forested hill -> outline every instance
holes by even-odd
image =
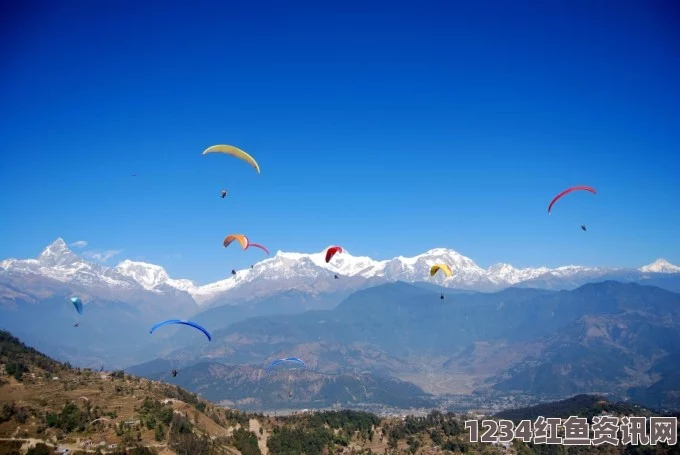
[[[647,416],[656,415],[655,413],[643,407],[633,404],[621,402],[610,402],[604,397],[595,395],[581,394],[568,399],[536,405],[534,406],[502,411],[494,415],[494,417],[516,421],[525,420],[535,420],[538,416],[549,417],[558,417],[566,419],[571,416],[585,417],[591,420],[593,416],[606,413],[623,416]]]
[[[126,374],[122,371],[108,372],[74,368],[56,361],[27,346],[7,332],[0,332],[0,454],[52,454],[57,448],[69,449],[75,454],[93,453],[128,454],[159,454],[325,455],[334,453],[355,454],[407,454],[422,455],[462,453],[471,454],[507,453],[503,447],[480,443],[470,443],[465,421],[474,417],[434,411],[423,417],[384,418],[368,413],[349,410],[329,411],[274,417],[222,408],[179,387]],[[618,446],[605,448],[610,454],[622,454],[639,449],[647,453],[676,453],[663,444],[653,447]],[[568,414],[602,406],[594,398],[576,397]],[[516,440],[511,449],[522,455],[543,453],[547,447],[522,443]],[[551,453],[575,453],[590,448],[550,446]],[[507,411],[504,416],[527,418],[526,410]],[[538,409],[545,415],[556,416],[553,403]]]

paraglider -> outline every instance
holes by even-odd
[[[325,261],[327,264],[331,260],[334,255],[338,253],[342,253],[343,251],[342,247],[338,246],[332,246],[327,249],[325,257]]]
[[[74,307],[79,315],[82,315],[84,310],[82,302],[80,298],[76,297],[71,297],[71,302]],[[79,321],[77,318],[76,321],[73,326],[74,327],[78,327],[79,325]]]
[[[429,273],[431,277],[435,275],[437,272],[441,271],[445,274],[447,278],[452,276],[452,272],[449,266],[445,264],[441,263],[440,264],[436,264],[431,267]],[[440,293],[440,300],[444,300],[444,296],[443,293]]]
[[[83,305],[81,299],[77,297],[73,297],[72,296],[71,301],[78,314],[82,315],[83,313]]]
[[[452,276],[452,272],[449,266],[445,264],[441,263],[443,264],[436,264],[431,267],[430,272],[430,276],[434,276],[437,272],[441,270],[446,276],[446,277],[450,277]]]
[[[575,186],[567,189],[563,191],[553,198],[549,205],[548,210],[548,214],[551,215],[551,210],[554,204],[560,199],[566,195],[574,191],[588,191],[594,194],[597,194],[595,189],[591,187],[587,186]]]
[[[221,198],[224,199],[227,194],[227,191],[226,190],[222,190],[221,193]]]
[[[265,370],[265,372],[269,372],[272,368],[283,363],[288,362],[301,365],[302,366],[306,368],[306,364],[301,359],[294,357],[287,357],[289,358],[284,358],[275,360],[272,362],[270,364]]]
[[[209,341],[212,339],[210,333],[204,328],[198,324],[194,322],[185,320],[173,319],[163,321],[156,324],[151,328],[149,333],[152,334],[156,329],[166,325],[177,324],[189,326],[201,331],[205,334]]]
[[[242,250],[246,250],[252,246],[261,249],[269,256],[270,254],[269,250],[263,245],[255,243],[251,243],[246,235],[242,234],[231,234],[226,236],[223,242],[223,245],[226,249],[232,242],[237,241],[241,246]]]
[[[581,229],[584,231],[587,231],[586,225],[581,225]]]
[[[175,369],[173,369],[171,373],[173,377],[176,377],[178,373],[179,372]]]
[[[202,152],[202,156],[211,153],[222,153],[230,155],[245,161],[253,167],[254,167],[258,174],[260,173],[260,169],[259,165],[251,155],[240,149],[236,147],[228,145],[215,145],[206,149]]]
[[[274,360],[265,370],[265,374],[269,373],[273,368],[279,365],[286,363],[296,366],[300,365],[304,368],[306,368],[306,364],[301,359],[294,357],[285,358]],[[289,374],[288,383],[289,383],[288,390],[288,397],[290,400],[293,396],[293,392],[290,384],[291,378]]]
[[[231,234],[226,236],[223,242],[223,245],[226,249],[234,240],[238,241],[242,249],[244,250],[248,248],[249,244],[248,238],[242,234]]]

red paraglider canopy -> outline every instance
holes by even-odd
[[[594,194],[597,194],[595,189],[591,187],[587,186],[575,186],[567,189],[563,191],[556,196],[554,198],[550,203],[548,209],[548,213],[550,215],[552,206],[561,198],[566,195],[574,191],[583,190],[588,191]]]
[[[343,251],[342,247],[338,246],[334,246],[329,248],[326,252],[325,261],[327,264],[336,253],[340,253]]]

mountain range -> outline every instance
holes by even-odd
[[[680,352],[680,295],[652,286],[607,281],[585,285],[570,291],[556,291],[512,288],[494,293],[447,294],[443,303],[436,292],[403,282],[389,283],[356,292],[333,309],[246,319],[214,332],[212,343],[196,342],[169,354],[166,365],[146,364],[131,368],[129,372],[155,378],[166,374],[170,367],[181,369],[183,385],[216,401],[262,405],[265,397],[255,394],[261,370],[272,359],[291,355],[305,359],[309,369],[306,376],[298,378],[309,400],[299,405],[309,407],[322,398],[324,385],[330,376],[343,376],[351,382],[376,384],[376,377],[390,377],[419,386],[409,394],[403,391],[404,400],[425,399],[420,389],[434,395],[460,394],[519,395],[548,398],[564,397],[580,393],[613,393],[623,398],[637,397],[642,403],[658,408],[680,408],[677,358]],[[371,398],[371,392],[356,393],[346,404]]]
[[[678,333],[678,293],[680,289],[680,268],[661,260],[635,270],[570,266],[553,269],[517,269],[507,265],[495,265],[486,270],[452,250],[434,249],[416,257],[377,261],[343,252],[326,265],[322,254],[280,253],[224,280],[201,287],[188,280],[170,278],[161,266],[125,260],[112,269],[87,261],[72,252],[61,238],[56,240],[35,259],[10,259],[0,262],[0,328],[8,329],[51,356],[82,366],[120,368],[138,365],[150,377],[167,374],[165,366],[156,370],[143,363],[162,358],[183,369],[182,383],[215,399],[236,403],[248,403],[253,371],[277,356],[303,356],[319,376],[309,380],[306,387],[313,402],[327,404],[329,398],[360,401],[391,383],[392,390],[411,391],[392,394],[412,403],[449,394],[489,393],[538,394],[557,397],[575,393],[611,390],[661,406],[675,406]],[[214,338],[210,344],[200,332],[168,327],[149,334],[149,328],[159,320],[187,317],[208,327]],[[429,266],[440,261],[450,265],[454,276],[429,278]],[[68,299],[75,294],[84,301],[84,315],[78,315]]]
[[[594,280],[617,279],[624,281],[646,281],[659,286],[679,290],[680,267],[661,259],[637,269],[594,267],[571,265],[551,269],[546,267],[528,268],[516,268],[509,264],[499,263],[484,269],[468,258],[451,249],[436,248],[413,257],[399,256],[389,260],[374,260],[368,257],[351,255],[348,251],[338,254],[327,264],[324,259],[325,251],[308,254],[278,251],[275,255],[220,281],[199,286],[191,280],[171,278],[162,266],[125,259],[112,269],[85,260],[71,251],[64,240],[60,238],[45,248],[37,259],[7,259],[0,262],[0,284],[24,279],[33,282],[43,279],[78,287],[96,296],[108,296],[122,292],[146,291],[158,294],[174,293],[187,293],[198,307],[206,307],[233,304],[264,297],[284,291],[297,290],[314,294],[354,290],[385,282],[429,282],[443,287],[479,291],[497,291],[511,286],[553,289],[571,289]],[[454,274],[448,278],[441,274],[429,277],[429,267],[436,263],[446,263]],[[5,301],[13,296],[3,293],[0,297]],[[192,306],[191,311],[199,310]]]

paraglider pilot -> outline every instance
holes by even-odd
[[[334,278],[337,279],[339,278],[337,274],[335,274]]]
[[[236,272],[233,268],[231,272],[233,274],[231,275],[236,275]]]
[[[171,371],[173,377],[176,377],[178,373],[179,372],[175,369],[173,369],[172,372]]]
[[[581,228],[583,231],[587,231],[586,226],[584,225],[582,225]]]
[[[221,198],[225,198],[225,197],[227,194],[228,193],[224,190],[222,190],[221,193]]]
[[[442,292],[440,295],[440,299],[442,299],[443,301],[444,297],[443,293]]]

